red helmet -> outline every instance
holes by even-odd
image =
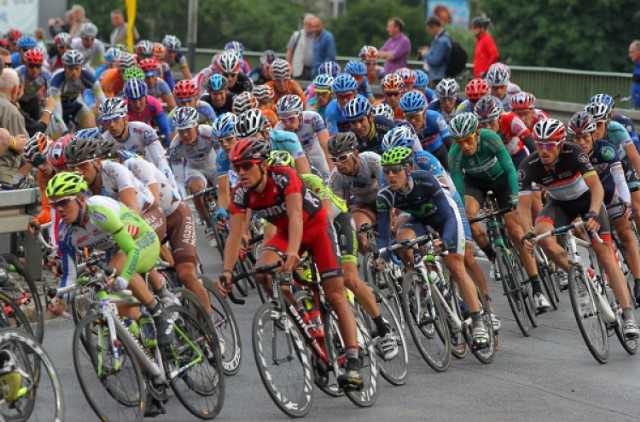
[[[252,138],[242,139],[237,141],[232,148],[229,154],[229,158],[232,163],[253,160],[257,161],[268,159],[271,149],[270,142],[262,139]]]
[[[139,62],[139,66],[144,72],[157,71],[158,67],[158,61],[154,58],[147,58],[145,59],[144,59]]]
[[[403,80],[405,84],[414,84],[416,79],[415,72],[411,69],[404,67],[403,68],[397,69],[394,73],[400,76]]]
[[[531,109],[535,108],[536,103],[536,99],[534,95],[527,92],[522,91],[511,96],[510,99],[510,105],[513,110],[524,110]]]
[[[468,100],[476,101],[483,97],[489,93],[489,88],[485,80],[480,78],[476,78],[471,80],[465,87],[465,94]]]
[[[166,54],[166,50],[165,46],[161,43],[157,42],[153,44],[153,48],[152,52],[153,56],[154,57],[160,60],[163,60]]]
[[[14,42],[15,42],[22,37],[22,33],[20,30],[16,29],[11,29],[7,34],[8,39]]]
[[[52,165],[58,167],[66,165],[64,154],[65,147],[71,140],[75,139],[73,134],[71,133],[65,135],[52,144],[48,151],[49,162],[50,161]]]
[[[25,63],[33,65],[42,65],[44,61],[44,57],[41,51],[40,51],[36,49],[31,49],[24,53],[24,59]]]
[[[199,91],[197,86],[192,80],[188,79],[184,79],[177,82],[174,88],[174,95],[177,99],[181,99],[186,100],[191,99],[197,95]]]

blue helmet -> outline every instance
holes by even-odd
[[[221,74],[216,73],[210,77],[207,84],[207,89],[211,91],[218,91],[226,89],[229,85],[227,78]]]
[[[318,67],[318,74],[326,74],[331,76],[335,78],[341,71],[340,65],[337,63],[332,61],[328,61],[323,63]]]
[[[131,78],[125,82],[124,87],[124,94],[126,98],[134,100],[146,97],[148,91],[147,86],[144,80],[137,78]]]
[[[601,93],[603,94],[597,94],[593,96],[588,100],[588,104],[597,103],[602,103],[606,105],[611,108],[615,107],[615,102],[612,96],[607,94]]]
[[[121,50],[115,47],[110,47],[105,53],[105,60],[106,62],[111,64],[115,64],[117,59],[119,58],[121,54]]]
[[[401,125],[403,126],[398,126],[386,133],[382,141],[381,146],[384,151],[396,147],[402,147],[413,148],[415,143],[419,142],[418,138],[415,132],[409,126]]]
[[[237,120],[237,116],[233,113],[228,112],[226,113],[220,114],[212,125],[213,133],[216,138],[223,138],[231,134],[235,135],[235,125]]]
[[[356,97],[348,102],[345,106],[343,110],[343,115],[347,121],[353,121],[359,119],[364,116],[370,116],[372,108],[370,102],[366,99],[362,97]]]
[[[321,91],[330,92],[332,89],[332,85],[334,81],[334,77],[330,75],[324,74],[320,74],[315,77],[313,83],[316,92]]]
[[[37,44],[36,39],[30,36],[23,36],[18,39],[18,40],[16,44],[21,49],[27,50],[35,48]]]
[[[227,43],[226,44],[224,48],[226,50],[231,50],[235,51],[238,55],[240,59],[243,59],[244,47],[242,43],[238,41],[231,41]]]
[[[75,138],[99,138],[101,134],[100,130],[97,128],[85,128],[87,129],[82,129],[74,133]]]
[[[362,61],[356,60],[352,60],[347,63],[345,67],[345,72],[351,75],[362,76],[367,74],[367,70],[365,65]]]
[[[422,89],[426,88],[429,82],[429,79],[427,74],[422,70],[417,69],[419,70],[414,70],[415,76],[416,76],[414,84],[414,88],[418,89]]]
[[[358,85],[357,81],[351,75],[344,73],[340,73],[335,79],[332,86],[333,93],[340,93],[348,91],[354,91],[357,89]]]
[[[413,90],[404,94],[400,100],[399,105],[400,109],[404,112],[408,112],[421,111],[425,109],[427,105],[425,96],[417,90]]]

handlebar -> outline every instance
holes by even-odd
[[[501,209],[500,209],[486,213],[481,216],[469,220],[470,225],[471,224],[481,222],[495,218],[496,216],[505,214],[508,212],[510,212],[514,209],[511,207],[506,207]]]
[[[584,226],[586,222],[580,221],[564,226],[562,226],[550,231],[539,235],[535,237],[536,242],[543,239],[570,231]],[[601,244],[604,242],[599,235],[595,232],[591,232],[585,229],[591,238],[595,239],[597,243]]]
[[[210,193],[213,193],[215,197],[215,192],[217,192],[217,188],[213,187],[209,187],[204,189],[203,189],[196,193],[188,196],[184,197],[184,201],[188,201],[193,199],[197,197],[204,196]]]

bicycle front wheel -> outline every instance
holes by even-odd
[[[524,336],[529,337],[532,326],[528,317],[524,298],[522,292],[521,280],[519,278],[520,274],[516,272],[512,264],[511,259],[502,248],[498,248],[496,252],[496,261],[500,273],[500,277],[503,285],[504,293],[506,297],[517,324]]]
[[[43,306],[35,281],[29,271],[25,268],[17,257],[8,253],[1,255],[10,266],[11,268],[10,278],[11,282],[3,286],[3,291],[10,295],[10,291],[14,290],[17,292],[23,291],[27,296],[28,302],[22,312],[28,316],[33,329],[34,338],[39,342],[42,343],[44,335],[44,311]]]
[[[609,348],[608,341],[607,329],[595,302],[597,299],[593,290],[586,277],[585,273],[581,267],[575,265],[571,267],[568,276],[568,284],[569,294],[575,318],[581,334],[589,350],[595,359],[600,363],[606,363],[608,359]]]

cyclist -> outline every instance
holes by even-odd
[[[437,99],[436,94],[434,90],[428,87],[429,79],[427,74],[422,70],[418,69],[414,70],[415,76],[415,81],[413,87],[414,89],[424,93],[426,97],[429,104],[430,104]]]
[[[610,107],[612,120],[622,124],[629,134],[637,149],[640,151],[640,140],[639,138],[632,120],[628,117],[615,112],[614,108],[615,104],[614,98],[607,94],[596,94],[589,99],[588,103],[596,103],[601,102]]]
[[[449,152],[449,170],[457,191],[464,194],[465,211],[469,220],[476,218],[481,207],[485,202],[488,190],[494,192],[500,208],[515,207],[518,199],[517,172],[509,153],[497,134],[487,129],[479,129],[477,116],[470,113],[462,113],[455,116],[449,125],[455,143]],[[504,220],[508,233],[519,252],[533,290],[535,305],[539,312],[545,312],[549,307],[549,303],[543,293],[535,262],[531,254],[525,250],[521,240],[524,233],[514,212],[504,214]],[[495,263],[495,252],[490,244],[485,231],[480,223],[473,223],[471,227],[473,239],[492,263],[492,273],[496,276]]]
[[[96,59],[100,65],[105,63],[105,47],[101,40],[96,38],[98,33],[98,29],[92,22],[85,22],[80,25],[79,33],[80,31],[80,37],[71,40],[71,48],[77,50],[85,57],[85,65],[90,66],[93,60]]]
[[[466,112],[473,113],[474,111],[475,105],[479,99],[485,96],[489,93],[489,87],[484,79],[472,79],[465,87],[465,95],[467,99],[462,102],[456,109],[456,114]]]
[[[301,86],[295,81],[291,79],[291,66],[287,61],[278,58],[274,60],[270,67],[270,72],[272,79],[264,84],[271,87],[274,92],[274,102],[276,102],[285,95],[292,94],[297,95],[302,101],[304,105],[304,108],[306,108],[307,99]]]
[[[176,102],[171,89],[165,81],[157,76],[158,72],[158,66],[156,61],[153,57],[149,59],[143,59],[139,64],[144,73],[144,80],[147,86],[149,94],[154,97],[163,102],[163,110],[168,111],[173,110],[176,106]]]
[[[194,82],[190,80],[181,80],[175,85],[174,92],[174,96],[179,107],[190,107],[195,108],[198,113],[198,124],[203,124],[210,125],[216,118],[216,113],[213,109],[207,102],[198,99],[198,89]],[[175,135],[175,130],[171,117],[176,109],[174,109],[169,114],[169,130],[173,139]]]
[[[231,113],[222,113],[217,119],[212,126],[214,135],[221,147],[221,151],[217,155],[215,161],[216,171],[218,178],[218,198],[217,202],[218,208],[213,217],[213,221],[218,221],[228,218],[227,210],[230,209],[231,199],[230,193],[232,187],[237,185],[239,179],[236,173],[231,167],[229,159],[229,154],[231,149],[237,140],[235,133],[235,127],[237,120],[236,114]]]
[[[38,169],[38,183],[42,196],[42,207],[38,215],[33,218],[28,224],[28,230],[33,234],[40,232],[40,225],[51,222],[51,209],[48,198],[46,195],[46,188],[49,181],[55,174],[55,169],[47,157],[53,142],[48,136],[41,132],[36,132],[25,145],[23,155],[26,162],[31,164],[33,168]]]
[[[404,87],[404,81],[397,73],[385,75],[380,85],[383,95],[383,99],[377,101],[373,105],[384,103],[389,105],[394,111],[394,119],[404,119],[404,115],[402,111],[399,107],[400,98],[401,98]]]
[[[243,44],[238,41],[230,41],[225,44],[224,50],[232,51],[236,53],[240,60],[240,69],[243,74],[247,75],[251,70],[247,61],[243,59],[244,48]]]
[[[36,40],[30,36],[23,35],[17,42],[18,51],[11,54],[12,63],[12,67],[15,69],[24,64],[24,54],[28,51],[32,49],[36,48],[37,44]]]
[[[357,81],[351,76],[347,74],[341,74],[335,78],[331,86],[332,91],[335,95],[335,99],[331,100],[325,110],[324,117],[330,137],[340,132],[345,132],[349,130],[350,126],[344,115],[344,108],[348,102],[358,96],[357,91]],[[365,99],[365,97],[359,96]]]
[[[341,71],[341,67],[337,62],[331,61],[327,61],[318,66],[318,68],[316,76],[321,75],[325,75],[330,76],[335,79]],[[307,100],[314,98],[315,94],[315,84],[311,83],[304,91]]]
[[[325,112],[328,105],[333,99],[333,94],[332,87],[334,80],[333,76],[322,74],[315,76],[313,83],[315,88],[314,92],[314,96],[309,99],[307,105],[306,110],[314,111],[321,115],[325,120]]]
[[[457,108],[462,103],[462,99],[459,98],[459,84],[452,78],[444,78],[435,86],[435,92],[437,96],[437,99],[429,103],[427,109],[430,110],[436,111],[443,115],[447,123],[454,117]]]
[[[65,32],[59,32],[54,38],[54,43],[53,47],[49,51],[49,64],[50,72],[54,72],[59,69],[63,68],[62,56],[70,47],[71,42],[71,38],[69,34]]]
[[[228,81],[226,77],[220,74],[214,74],[208,79],[206,88],[208,93],[201,97],[201,100],[210,105],[217,115],[229,112],[232,112],[232,108],[234,95],[228,91]]]
[[[81,101],[81,94],[84,89],[90,89],[99,105],[106,99],[99,82],[91,71],[83,67],[84,61],[82,54],[75,50],[68,50],[63,54],[62,59],[64,68],[57,71],[51,76],[49,92],[51,96],[55,99],[56,103],[54,111],[55,116],[64,121],[70,129],[73,127],[73,123],[80,128],[87,128],[97,126],[93,112]]]
[[[46,97],[49,83],[51,77],[51,73],[43,68],[44,60],[43,54],[39,50],[32,49],[24,53],[24,59],[25,65],[18,67],[16,71],[24,81],[24,91],[19,100],[20,108],[27,113],[34,119],[40,119],[41,113],[40,101]]]
[[[536,99],[534,95],[527,92],[522,91],[511,96],[510,101],[511,111],[521,119],[527,129],[531,130],[536,123],[549,117],[547,113],[540,109],[536,108]]]
[[[95,75],[98,79],[102,79],[102,75],[106,70],[116,68],[117,64],[117,60],[122,52],[122,51],[115,47],[111,47],[106,50],[105,55],[105,63],[96,68]]]
[[[360,61],[352,60],[347,63],[345,67],[345,73],[346,73],[354,77],[358,84],[357,93],[364,96],[365,96],[372,104],[375,100],[372,89],[367,78],[365,78],[367,73],[367,69],[365,65]]]
[[[116,62],[117,63],[116,68],[106,70],[103,74],[101,84],[106,96],[109,97],[120,95],[124,87],[124,72],[128,69],[134,67],[136,63],[134,57],[130,53],[122,51]]]
[[[511,71],[509,67],[501,63],[494,63],[488,68],[486,80],[489,87],[490,87],[491,95],[497,98],[502,104],[504,110],[510,111],[510,103],[509,101],[511,96],[521,91],[520,87],[510,81]]]
[[[531,252],[533,245],[532,240],[537,235],[570,223],[578,216],[583,216],[586,228],[599,234],[604,243],[593,242],[593,247],[598,257],[599,263],[608,275],[608,281],[622,309],[624,323],[622,328],[626,338],[636,338],[640,333],[634,315],[625,278],[614,256],[611,244],[609,221],[603,201],[604,190],[588,157],[579,146],[571,143],[565,143],[566,130],[563,124],[555,119],[548,119],[537,123],[534,127],[534,135],[538,144],[538,151],[530,155],[520,166],[518,171],[519,193],[518,215],[523,229],[528,233],[523,238],[526,249]],[[547,256],[566,272],[570,271],[570,265],[565,252],[553,235],[539,242]],[[532,182],[547,188],[548,201],[532,223],[530,194]]]
[[[373,341],[379,354],[386,360],[392,360],[398,353],[398,346],[390,331],[389,327],[382,317],[372,292],[360,278],[358,272],[357,241],[356,234],[351,223],[352,219],[348,207],[345,202],[335,196],[322,179],[315,174],[304,174],[299,176],[306,188],[315,193],[321,200],[324,207],[328,212],[331,221],[336,232],[340,250],[340,255],[345,286],[353,292],[356,298],[376,325],[376,333],[372,333]],[[268,161],[269,167],[294,167],[293,159],[287,151],[271,151]]]
[[[277,232],[262,248],[258,261],[259,266],[282,261],[278,252],[286,254],[283,269],[288,272],[292,272],[300,261],[299,253],[308,248],[313,255],[321,277],[325,296],[338,317],[339,329],[345,344],[346,358],[346,372],[337,376],[340,386],[361,390],[363,383],[356,331],[355,319],[344,294],[344,287],[335,232],[329,221],[327,213],[319,198],[305,187],[293,169],[286,167],[269,167],[267,161],[270,149],[269,143],[258,139],[244,139],[237,142],[231,150],[230,158],[240,178],[240,185],[234,190],[231,210],[230,231],[225,248],[222,278],[226,279],[226,288],[218,287],[223,292],[229,291],[232,286],[231,275],[239,254],[241,244],[240,239],[244,229],[246,214],[249,208],[277,227]]]
[[[253,95],[258,103],[258,108],[262,111],[269,110],[275,113],[276,106],[273,100],[274,96],[273,90],[269,86],[265,85],[258,85],[254,88]]]
[[[136,78],[132,78],[125,81],[124,90],[125,102],[128,108],[128,120],[132,122],[141,122],[147,125],[157,128],[168,144],[170,139],[169,128],[166,115],[161,104],[155,97],[148,95],[148,90],[144,80]]]
[[[404,84],[402,90],[403,95],[408,92],[414,89],[414,85],[416,78],[415,72],[409,68],[404,67],[396,70],[394,73],[400,76],[403,80]]]
[[[380,79],[384,71],[382,66],[378,65],[379,53],[376,47],[368,45],[364,45],[360,50],[358,55],[361,61],[366,65],[367,71],[366,75],[369,82],[371,84]]]
[[[428,151],[438,159],[446,170],[448,167],[448,159],[447,154],[452,144],[452,140],[446,120],[439,112],[427,109],[427,105],[426,98],[420,92],[413,90],[403,95],[400,101],[399,106],[406,119],[414,129],[417,134],[423,149]]]
[[[251,109],[258,109],[258,107],[267,119],[271,127],[275,127],[278,123],[278,118],[275,111],[271,109],[265,108],[260,108],[259,104],[257,99],[251,92],[245,91],[234,98],[233,110],[234,114],[238,115],[242,113]],[[268,90],[269,88],[263,85],[262,87],[266,88]]]
[[[393,147],[384,152],[381,159],[382,169],[388,185],[377,194],[378,229],[380,234],[378,238],[378,248],[388,247],[390,240],[391,211],[395,208],[412,215],[400,228],[396,236],[397,241],[412,239],[425,234],[427,224],[437,231],[440,237],[435,243],[438,250],[449,252],[444,257],[445,264],[459,288],[461,297],[467,305],[473,323],[473,346],[479,348],[486,347],[489,340],[487,331],[482,319],[480,305],[474,284],[466,271],[464,263],[464,252],[465,244],[461,219],[456,208],[449,203],[442,187],[436,178],[428,172],[420,170],[413,170],[413,151],[406,147]],[[411,270],[414,264],[412,251],[400,249],[399,254],[407,270]],[[421,319],[430,319],[429,315],[422,314]]]
[[[260,58],[260,65],[248,72],[248,76],[256,87],[265,83],[271,80],[270,67],[274,60],[278,58],[276,53],[272,50],[269,49],[264,51]]]
[[[274,128],[276,130],[282,130],[293,133],[297,136],[308,159],[310,164],[319,170],[324,180],[328,178],[330,173],[333,168],[327,148],[327,144],[329,139],[329,134],[322,118],[318,113],[311,111],[303,111],[303,104],[299,97],[295,95],[287,95],[279,99],[277,106],[277,114],[280,121]]]
[[[187,62],[186,56],[180,51],[181,45],[181,41],[174,35],[166,34],[163,39],[161,44],[166,48],[165,61],[171,67],[172,67],[178,64],[182,73],[183,79],[193,79]]]

